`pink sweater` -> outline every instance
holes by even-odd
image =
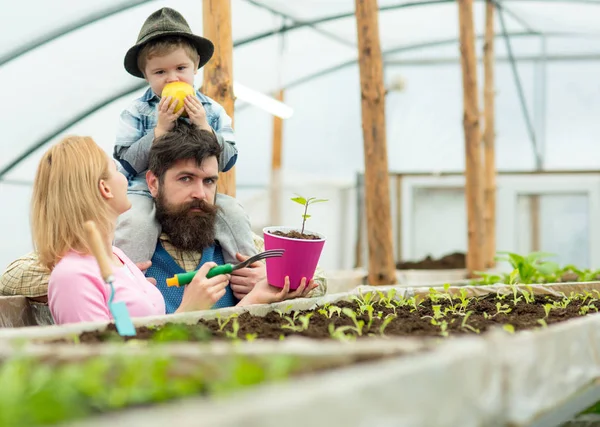
[[[108,308],[108,303],[110,296],[110,286],[102,279],[99,267],[93,255],[83,255],[74,251],[70,251],[57,263],[50,276],[48,287],[48,304],[56,324],[60,324],[93,321],[112,321],[112,316]],[[125,265],[114,268],[114,283],[115,291],[114,302],[125,302],[131,317],[139,317],[165,314],[165,303],[161,292],[145,278],[143,274],[129,258],[118,248],[113,247],[113,252]]]

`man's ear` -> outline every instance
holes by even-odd
[[[110,188],[107,184],[105,180],[101,179],[98,184],[101,195],[105,200],[112,199],[114,196]]]
[[[153,197],[157,197],[158,193],[158,190],[159,182],[158,178],[152,171],[148,170],[146,174],[146,179],[148,187]]]

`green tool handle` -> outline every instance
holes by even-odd
[[[223,265],[217,266],[210,269],[206,277],[209,278],[222,274],[230,274],[233,270],[233,264],[225,264]],[[186,273],[176,274],[175,277],[177,277],[178,285],[181,286],[189,284],[193,279],[198,271],[192,271]]]

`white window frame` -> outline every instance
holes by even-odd
[[[497,188],[496,209],[496,244],[497,250],[510,251],[517,251],[518,246],[517,211],[519,195],[584,194],[588,197],[589,232],[590,238],[589,259],[592,266],[600,266],[600,174],[592,173],[569,174],[563,173],[541,173],[539,174],[501,174],[497,176],[496,183]],[[415,240],[413,211],[414,191],[418,189],[440,189],[455,188],[464,189],[465,179],[463,175],[445,175],[417,176],[403,175],[402,180],[402,229],[401,236],[403,259],[414,259],[413,246]]]

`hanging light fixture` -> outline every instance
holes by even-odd
[[[284,103],[239,83],[234,81],[233,86],[234,93],[237,98],[249,104],[251,104],[266,111],[275,116],[285,119],[290,118],[293,114],[293,109]]]

